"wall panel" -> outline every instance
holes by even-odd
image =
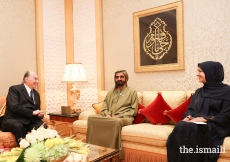
[[[65,35],[65,21],[64,4],[64,0],[57,0],[53,1],[47,0],[43,0],[43,17],[44,39],[44,58],[45,84],[46,106],[46,113],[53,112],[61,111],[61,106],[67,105],[67,97],[66,84],[61,82],[62,76],[64,72],[66,60]]]
[[[95,21],[95,1],[93,0],[73,0],[74,28],[74,61],[83,63],[83,64],[88,81],[89,82],[78,83],[78,87],[81,91],[81,95],[79,100],[77,104],[77,106],[83,109],[83,110],[92,107],[92,103],[98,102],[97,101],[97,71],[96,66],[97,68],[96,55],[96,33],[95,26],[96,28]]]
[[[35,9],[33,0],[1,0],[0,3],[0,54],[0,96],[7,95],[8,89],[11,85],[20,84],[22,81],[23,76],[26,70],[31,70],[36,71],[36,55],[35,32]]]
[[[134,70],[134,54],[133,31],[133,13],[139,11],[174,2],[174,0],[128,0],[103,0],[103,18],[104,42],[105,89],[108,90],[114,86],[113,75],[117,69],[125,69],[128,71],[130,78],[128,85],[140,91],[145,90],[194,90],[202,85],[196,81],[196,75],[197,63],[208,60],[220,61],[225,68],[225,73],[226,73],[224,82],[230,84],[230,65],[228,61],[230,58],[230,46],[229,42],[230,34],[230,18],[230,1],[226,0],[222,0],[218,1],[214,0],[206,1],[208,0],[187,0],[183,1],[184,5],[184,48],[185,70],[173,71],[157,72],[135,73]]]

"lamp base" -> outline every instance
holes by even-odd
[[[71,110],[70,106],[61,106],[61,113],[64,114],[71,114]]]

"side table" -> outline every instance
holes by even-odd
[[[54,122],[55,124],[55,131],[56,129],[59,133],[61,137],[71,136],[73,133],[72,123],[76,120],[78,120],[79,114],[63,114],[60,112],[55,112],[53,113],[49,113],[48,115],[50,116],[50,120]]]
[[[61,121],[66,122],[70,122],[72,123],[76,120],[78,120],[79,114],[63,114],[60,112],[56,112],[52,113],[47,114],[50,116],[50,120]]]

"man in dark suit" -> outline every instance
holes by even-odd
[[[32,129],[36,129],[40,127],[43,123],[41,119],[45,116],[42,110],[40,110],[40,96],[38,92],[34,89],[37,87],[38,81],[38,77],[36,73],[32,71],[27,71],[24,75],[22,84],[16,85],[10,87],[8,93],[6,100],[6,109],[2,125],[1,124],[2,131],[7,132],[11,132],[15,135],[17,142],[21,142],[18,140],[21,138],[25,138],[26,134],[32,130]],[[47,125],[44,124],[44,127],[47,128]]]

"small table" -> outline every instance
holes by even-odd
[[[90,150],[90,154],[88,156],[88,161],[91,162],[103,162],[109,160],[112,162],[112,158],[116,156],[118,156],[119,152],[118,150],[110,148],[94,145],[90,144],[89,148]]]
[[[111,162],[113,161],[113,158],[118,156],[119,152],[118,150],[110,148],[94,145],[90,144],[89,146],[90,152],[87,158],[87,162],[108,162],[108,159]],[[54,161],[55,162],[62,162],[69,156],[66,156],[62,158]]]
[[[73,133],[72,123],[76,120],[78,120],[79,114],[64,114],[60,112],[53,112],[55,113],[51,113],[47,114],[50,116],[50,121],[53,121],[55,124],[55,131],[56,129],[59,133],[61,137],[71,136]]]
[[[52,113],[47,114],[50,116],[50,120],[54,120],[58,121],[69,122],[73,123],[75,120],[78,120],[79,114],[64,114],[60,112],[56,112]]]

